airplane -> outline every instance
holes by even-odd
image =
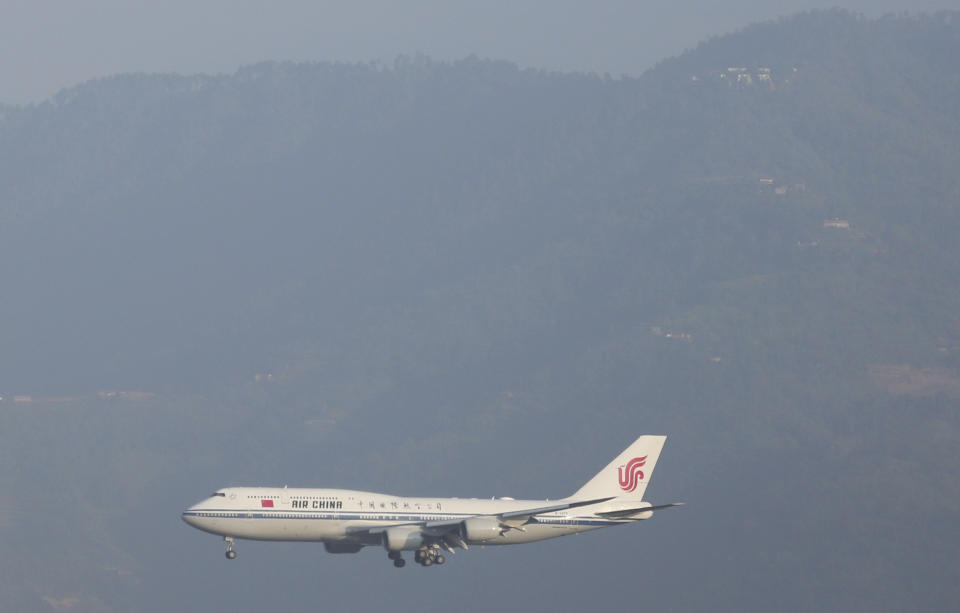
[[[476,499],[401,497],[387,494],[340,489],[319,489],[276,487],[227,487],[182,512],[182,519],[191,526],[224,538],[227,559],[236,559],[235,539],[322,542],[328,553],[355,553],[367,546],[383,546],[396,568],[406,565],[401,553],[412,550],[415,562],[425,567],[445,563],[444,551],[453,554],[456,546],[466,551],[470,545],[490,546],[527,543],[649,519],[655,511],[683,505],[679,503],[654,505],[642,499],[667,436],[642,435],[571,496],[558,500],[516,500],[512,498]]]

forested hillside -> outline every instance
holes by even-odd
[[[677,610],[937,610],[957,601],[960,417],[960,70],[960,13],[868,20],[834,10],[758,25],[704,43],[633,80],[541,72],[474,58],[446,65],[422,57],[400,58],[392,65],[263,63],[221,76],[124,75],[88,82],[38,105],[0,110],[0,609],[110,611],[224,608],[241,611],[318,605],[365,611],[413,601],[432,611],[453,602],[484,612],[507,597],[519,609],[551,611],[605,604]],[[379,552],[333,558],[318,546],[245,543],[238,565],[225,563],[218,541],[177,524],[179,510],[223,485],[284,483],[457,496],[566,496],[641,432],[670,435],[648,495],[654,503],[685,500],[689,506],[632,527],[520,548],[462,553],[438,573],[397,573]]]

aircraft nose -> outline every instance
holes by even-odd
[[[196,527],[197,523],[196,511],[195,507],[191,507],[181,512],[181,519],[189,525]]]

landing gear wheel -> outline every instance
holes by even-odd
[[[444,564],[445,560],[445,556],[441,554],[437,554],[435,558],[435,564],[440,565]]]
[[[405,566],[405,560],[401,558],[393,559],[393,563],[396,568],[401,568]]]
[[[237,552],[231,549],[227,551],[226,550],[225,555],[227,559],[232,560],[236,558],[237,556]]]
[[[431,566],[434,562],[434,560],[430,557],[425,557],[422,562],[423,567],[424,566]]]
[[[391,551],[389,552],[388,553],[388,558],[395,561],[401,559],[401,552]]]

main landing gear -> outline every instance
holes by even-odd
[[[416,551],[414,557],[415,561],[425,567],[430,566],[434,564],[441,565],[445,562],[445,556],[440,551],[438,546],[435,545],[431,547],[422,547]]]
[[[234,539],[228,536],[223,538],[227,545],[227,549],[225,555],[227,559],[232,560],[237,557],[237,552],[233,549],[234,543]]]
[[[419,564],[425,567],[435,565],[442,565],[445,561],[445,557],[440,551],[439,546],[435,545],[428,547],[422,547],[414,552],[414,561]],[[388,558],[392,560],[395,567],[400,568],[405,567],[405,561],[402,557],[400,552],[389,551]]]

